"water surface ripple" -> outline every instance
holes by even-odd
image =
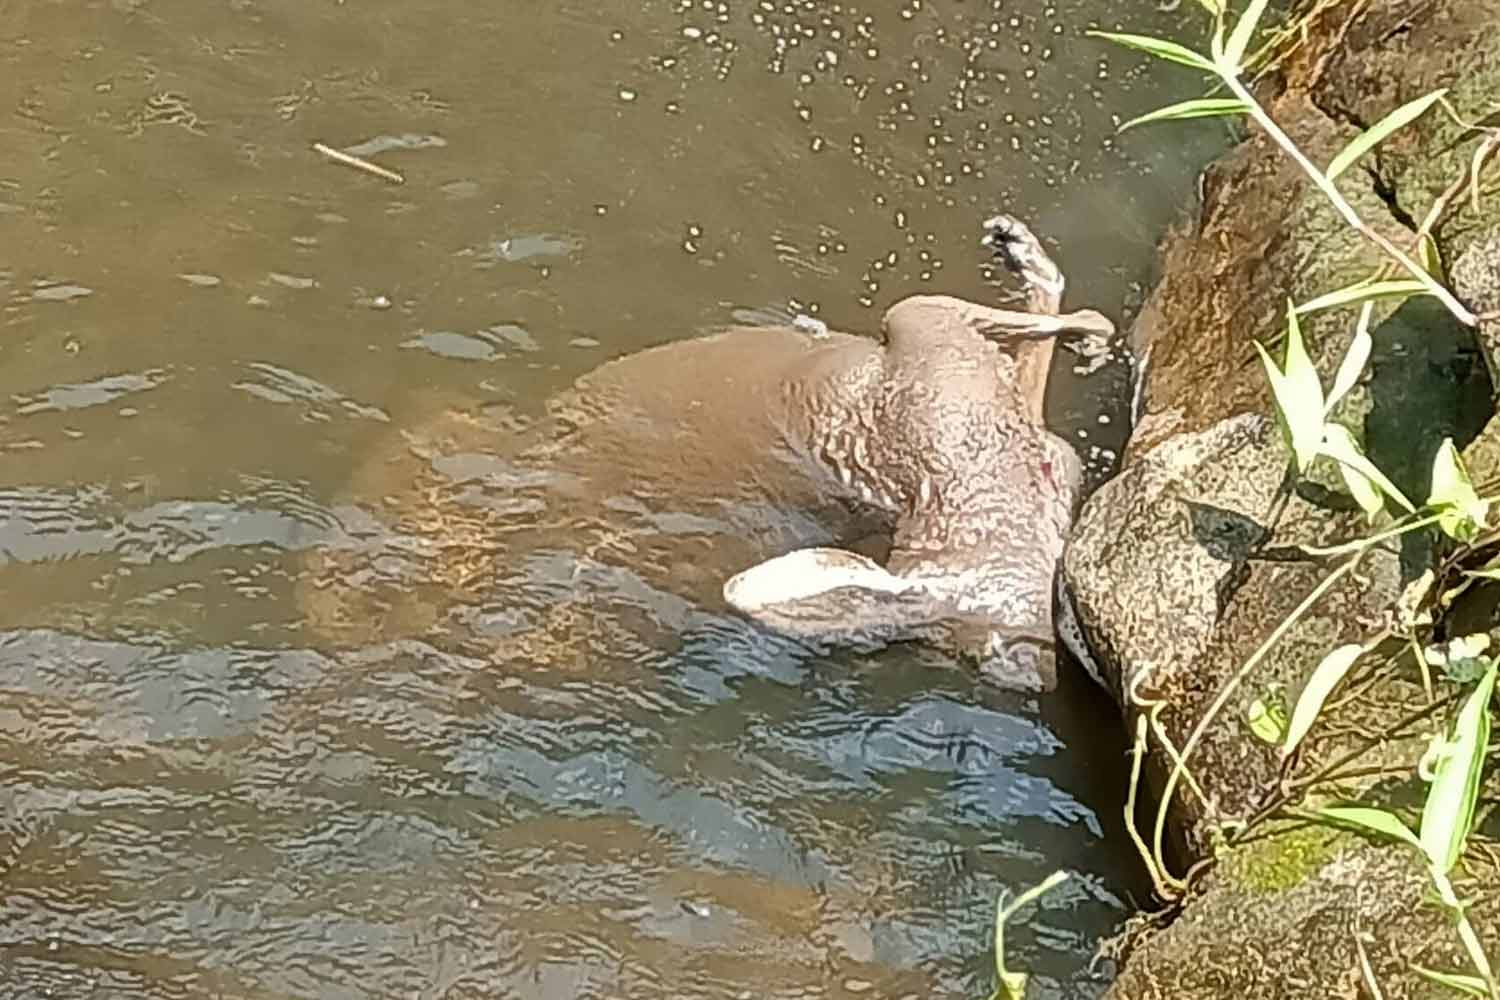
[[[1187,17],[1141,2],[639,0],[636,4],[115,0],[71,5],[34,1],[9,5],[0,41],[0,422],[0,994],[22,998],[940,997],[988,995],[993,900],[1061,868],[1075,874],[1011,935],[1012,963],[1035,971],[1038,997],[1097,996],[1104,980],[1088,961],[1142,889],[1119,828],[1122,737],[1099,693],[1076,681],[1041,699],[999,691],[929,650],[819,653],[757,631],[710,596],[742,554],[730,521],[642,493],[568,522],[548,500],[566,478],[512,462],[513,442],[538,427],[543,401],[604,360],[736,321],[777,322],[808,311],[841,328],[869,331],[899,296],[931,289],[995,301],[1013,295],[977,253],[977,221],[997,209],[1021,213],[1054,242],[1073,280],[1072,300],[1119,315],[1146,279],[1152,243],[1188,198],[1195,167],[1220,141],[1211,128],[1117,138],[1113,126],[1195,83],[1085,39],[1090,25],[1181,34]],[[1053,418],[1097,464],[1118,444],[1118,371],[1054,386]],[[407,178],[400,186],[323,161],[315,141],[370,157]]]

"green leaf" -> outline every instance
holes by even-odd
[[[1434,459],[1431,490],[1427,503],[1439,513],[1439,528],[1458,542],[1471,541],[1484,526],[1488,510],[1488,502],[1479,500],[1452,439],[1445,438]]]
[[[1217,18],[1224,13],[1224,9],[1223,0],[1199,0],[1200,5],[1212,16]]]
[[[1236,25],[1225,46],[1224,52],[1218,61],[1222,72],[1238,74],[1243,56],[1264,12],[1267,5],[1267,0],[1252,0]]]
[[[1444,874],[1449,873],[1463,852],[1472,823],[1490,734],[1489,706],[1496,679],[1496,668],[1493,664],[1466,700],[1457,717],[1446,751],[1435,764],[1435,775],[1423,809],[1420,840],[1424,852],[1433,868]]]
[[[1413,279],[1395,279],[1383,281],[1364,280],[1317,297],[1297,307],[1296,311],[1300,316],[1330,308],[1363,303],[1379,299],[1406,298],[1416,294],[1425,294],[1428,288],[1423,283]]]
[[[1102,38],[1132,49],[1142,51],[1161,59],[1193,67],[1217,75],[1217,69],[1211,60],[1190,49],[1176,43],[1148,36],[1091,30],[1085,33],[1090,36]]]
[[[1464,573],[1465,576],[1484,579],[1495,580],[1500,580],[1500,567],[1488,568]]]
[[[1350,465],[1340,462],[1337,466],[1339,473],[1351,495],[1364,513],[1368,524],[1372,524],[1384,509],[1384,502],[1380,490],[1370,479]]]
[[[1279,414],[1293,452],[1297,471],[1304,472],[1316,456],[1323,437],[1324,397],[1319,377],[1305,349],[1294,309],[1288,302],[1287,342],[1284,368],[1278,368],[1260,343],[1255,344],[1265,366]]]
[[[1253,735],[1263,742],[1273,745],[1281,743],[1287,729],[1287,720],[1284,708],[1280,704],[1268,703],[1265,699],[1257,698],[1248,708],[1246,721]]]
[[[1490,994],[1484,981],[1480,977],[1435,971],[1416,965],[1411,965],[1414,971],[1433,982],[1451,989],[1488,1000]]]
[[[1366,513],[1372,516],[1379,512],[1366,505],[1367,498],[1362,498],[1360,490],[1367,488],[1356,485],[1357,481],[1349,476],[1351,471],[1378,489],[1408,512],[1414,512],[1415,508],[1399,489],[1362,453],[1348,430],[1341,425],[1330,422],[1324,428],[1324,437],[1319,452],[1338,462],[1346,482]]]
[[[1338,647],[1327,654],[1314,670],[1299,696],[1288,725],[1281,753],[1283,758],[1290,756],[1313,725],[1328,697],[1365,650],[1362,644],[1347,644]]]
[[[1331,160],[1325,172],[1327,179],[1332,181],[1361,157],[1394,132],[1418,117],[1446,94],[1446,89],[1440,89],[1413,100],[1393,111],[1355,138]]]
[[[1362,308],[1353,337],[1335,376],[1325,404],[1325,415],[1357,383],[1363,372],[1372,351],[1372,341],[1369,328],[1374,306],[1367,301]]]
[[[1357,806],[1328,806],[1319,809],[1315,815],[1335,824],[1360,828],[1410,845],[1421,851],[1423,846],[1417,836],[1395,814],[1377,808]]]
[[[1418,250],[1419,260],[1424,270],[1436,280],[1443,281],[1445,274],[1440,249],[1431,234],[1423,232],[1419,241]]]
[[[1228,116],[1228,115],[1249,113],[1249,107],[1241,100],[1230,98],[1203,98],[1176,103],[1134,118],[1119,127],[1121,132],[1138,125],[1159,121]]]

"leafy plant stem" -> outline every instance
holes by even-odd
[[[1172,741],[1158,718],[1163,705],[1159,702],[1151,711],[1152,730],[1174,766],[1174,774],[1179,769],[1189,787],[1205,810],[1209,809],[1209,803],[1196,779],[1186,765],[1185,758]],[[1163,874],[1163,880],[1179,890],[1186,889],[1188,882],[1184,879],[1178,879],[1171,875],[1165,853],[1164,824],[1157,822],[1153,832],[1152,856],[1154,865]]]
[[[1055,871],[1041,883],[1027,890],[1008,903],[1004,903],[1004,893],[997,905],[994,934],[997,985],[991,1000],[1024,1000],[1028,973],[1008,971],[1005,962],[1005,942],[1004,938],[1006,922],[1021,908],[1034,901],[1069,878],[1069,874],[1064,871]]]
[[[1182,748],[1181,756],[1177,758],[1164,786],[1155,821],[1154,842],[1160,844],[1163,840],[1168,813],[1178,784],[1191,756],[1210,725],[1222,711],[1236,690],[1291,628],[1340,580],[1357,566],[1365,552],[1361,550],[1325,577],[1272,632],[1251,655],[1224,686],[1194,727]]]
[[[1230,842],[1238,843],[1247,837],[1266,820],[1290,804],[1304,790],[1328,781],[1343,780],[1345,775],[1342,769],[1354,761],[1366,755],[1369,751],[1457,702],[1462,696],[1456,692],[1446,698],[1410,713],[1386,729],[1322,767],[1312,775],[1284,782],[1273,798],[1259,807],[1246,822],[1245,827]]]
[[[1458,935],[1471,961],[1487,986],[1491,1000],[1500,1000],[1500,985],[1486,956],[1482,945],[1472,925],[1467,918],[1466,907],[1457,897],[1447,875],[1434,866],[1429,868],[1429,874],[1443,904],[1456,915]]]
[[[1363,552],[1383,541],[1436,524],[1440,519],[1440,514],[1431,514],[1406,523],[1395,526],[1367,537],[1333,546],[1323,547],[1303,545],[1298,547],[1305,553],[1316,556],[1334,556],[1354,552]]]
[[[1222,77],[1234,96],[1244,102],[1250,114],[1266,132],[1302,169],[1348,224],[1399,264],[1432,295],[1440,300],[1459,321],[1471,328],[1478,324],[1478,318],[1417,262],[1383,235],[1369,227],[1319,167],[1313,164],[1297,145],[1275,122],[1249,91],[1236,72],[1223,70]]]

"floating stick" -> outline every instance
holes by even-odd
[[[333,148],[321,143],[314,143],[312,148],[317,152],[334,161],[366,172],[382,178],[396,184],[404,184],[404,177],[400,174],[378,165],[370,161]]]

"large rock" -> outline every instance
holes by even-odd
[[[1276,750],[1252,737],[1246,719],[1253,702],[1292,701],[1326,651],[1380,631],[1405,585],[1431,562],[1435,540],[1419,535],[1374,550],[1266,645],[1342,561],[1307,557],[1297,546],[1339,543],[1370,531],[1333,469],[1320,469],[1290,492],[1283,488],[1288,461],[1252,342],[1280,339],[1288,299],[1300,302],[1371,275],[1383,262],[1377,250],[1345,224],[1282,151],[1257,132],[1207,173],[1200,217],[1164,247],[1163,276],[1132,330],[1133,347],[1146,363],[1143,412],[1121,473],[1086,504],[1065,557],[1064,574],[1084,635],[1130,723],[1151,719],[1178,749],[1193,742],[1189,772],[1173,800],[1170,828],[1175,871],[1203,870],[1174,924],[1139,937],[1111,997],[1359,996],[1372,975],[1388,998],[1445,994],[1411,970],[1412,962],[1452,970],[1465,966],[1447,915],[1424,902],[1423,872],[1409,849],[1371,846],[1347,833],[1264,823],[1284,801],[1314,806],[1337,796],[1409,806],[1424,794],[1413,768],[1434,723],[1409,720],[1426,701],[1410,656],[1362,663],[1286,774]],[[1321,12],[1267,99],[1273,115],[1315,162],[1327,162],[1353,135],[1401,104],[1440,86],[1470,121],[1489,114],[1500,87],[1500,0],[1373,0]],[[1410,497],[1426,497],[1431,458],[1443,437],[1473,441],[1491,412],[1487,368],[1474,336],[1428,299],[1378,310],[1369,375],[1334,413]],[[1339,179],[1340,188],[1372,226],[1404,247],[1433,200],[1466,171],[1478,137],[1432,114]],[[1454,284],[1475,301],[1500,289],[1500,242],[1489,242],[1498,213],[1492,196],[1477,214],[1460,198],[1435,234],[1450,263]],[[1307,317],[1303,332],[1327,385],[1352,335],[1353,315],[1337,311]],[[1354,772],[1335,784],[1300,784],[1324,765],[1369,745]],[[1458,877],[1496,882],[1484,838],[1498,832],[1489,825]],[[1486,941],[1500,942],[1500,908],[1482,896],[1471,913]],[[1153,738],[1145,779],[1159,794],[1171,763]],[[1493,360],[1500,335],[1488,325],[1480,331]],[[1489,431],[1468,452],[1479,464]]]

